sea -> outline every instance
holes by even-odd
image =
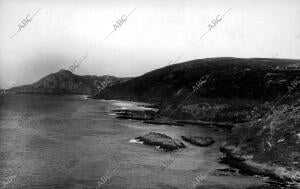
[[[0,187],[16,189],[149,189],[182,189],[186,188],[241,189],[261,184],[264,178],[239,174],[231,175],[218,175],[213,172],[218,169],[228,168],[228,166],[219,163],[220,154],[219,149],[220,145],[226,138],[227,132],[211,128],[192,125],[178,126],[145,124],[141,121],[133,120],[118,119],[111,110],[130,107],[134,102],[111,100],[102,100],[90,99],[82,95],[55,95],[7,94],[0,97]],[[135,137],[144,135],[150,132],[158,132],[179,139],[184,135],[211,136],[217,142],[210,147],[200,147],[185,143],[186,148],[173,152],[165,152],[157,147],[145,145],[135,140]]]

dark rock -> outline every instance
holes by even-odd
[[[150,120],[155,118],[156,112],[154,110],[150,110],[128,109],[115,109],[117,110],[112,110],[114,113],[118,115],[117,118],[123,119],[127,119],[144,120]]]
[[[176,150],[181,148],[185,148],[185,146],[181,141],[177,139],[173,139],[170,137],[164,134],[152,132],[149,133],[143,136],[136,137],[137,140],[144,142],[144,144],[154,146],[158,146],[163,149],[169,151]]]
[[[216,127],[221,129],[225,129],[230,131],[234,126],[235,128],[235,124],[231,123],[221,122],[214,122],[198,120],[194,121],[196,120],[179,120],[175,121],[178,123],[187,124],[198,125],[212,127]]]
[[[200,137],[186,136],[182,136],[182,139],[185,141],[198,146],[207,146],[212,145],[215,141],[210,137]]]
[[[168,125],[181,126],[185,126],[182,124],[178,123],[174,121],[166,120],[147,120],[149,121],[145,121],[143,122],[148,124],[163,125]]]

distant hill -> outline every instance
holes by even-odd
[[[116,83],[121,83],[128,80],[130,78],[119,78],[112,76],[88,76],[90,75],[82,76],[76,75],[71,72],[67,70],[60,70],[60,71],[48,75],[33,84],[16,87],[7,90],[7,92],[18,93],[46,94],[81,94],[94,95],[98,93],[99,91],[97,88],[101,87],[102,85],[109,86]]]

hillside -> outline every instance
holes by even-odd
[[[218,97],[235,98],[241,98],[262,99],[273,98],[285,92],[288,85],[296,76],[300,76],[300,69],[291,69],[291,65],[297,64],[300,68],[300,60],[272,59],[250,59],[228,58],[212,58],[208,59],[195,60],[165,67],[150,72],[126,82],[114,85],[106,89],[99,97],[107,98],[128,99],[136,98],[148,100],[155,100],[179,98],[181,96],[185,96],[192,92],[193,87],[200,78],[208,74],[212,74],[208,80],[194,96]]]
[[[120,83],[127,80],[129,78],[119,78],[112,76],[88,76],[90,75],[82,76],[76,75],[71,72],[67,70],[60,70],[60,71],[48,75],[33,84],[16,87],[10,89],[6,92],[21,93],[46,94],[83,94],[94,95],[98,93],[99,91],[97,88],[104,86],[109,86],[115,83]]]
[[[227,104],[234,99],[235,103],[231,106],[234,108],[237,99],[246,99],[251,102],[244,103],[246,107],[250,112],[253,106],[252,102],[260,104],[266,101],[271,101],[288,92],[288,88],[291,84],[300,74],[300,60],[278,59],[269,59],[255,58],[251,59],[229,58],[208,58],[181,63],[161,68],[150,72],[122,83],[118,83],[107,88],[95,97],[97,98],[142,101],[157,103],[161,105],[161,111],[166,114],[178,107],[178,111],[174,112],[176,118],[184,118],[186,113],[188,118],[192,118],[199,119],[198,114],[204,112],[196,112],[202,109],[217,105],[221,105],[223,100]],[[222,109],[227,108],[226,112],[229,113],[230,106],[220,108]],[[213,101],[214,104],[207,105],[207,101]],[[298,86],[293,92],[300,91]],[[207,115],[201,116],[207,119]],[[184,101],[179,108],[178,105]]]

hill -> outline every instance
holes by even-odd
[[[248,112],[251,112],[254,105],[250,103],[254,102],[259,105],[266,101],[272,101],[288,92],[288,88],[291,84],[300,74],[300,60],[255,58],[251,59],[231,58],[209,58],[186,62],[164,67],[147,73],[143,75],[122,83],[118,83],[106,88],[94,98],[142,101],[154,103],[159,103],[162,114],[171,115],[171,110],[178,109],[173,114],[177,118],[209,119],[209,115],[198,115],[204,112],[198,110],[204,109],[208,109],[218,103],[219,107],[212,108],[212,111],[224,111],[223,113],[230,114],[230,109],[234,108],[239,109],[236,105],[240,106],[244,104]],[[237,103],[237,99],[248,100],[246,103],[241,102]],[[222,106],[224,101],[228,105],[230,102],[232,107]],[[292,92],[299,92],[299,88]],[[226,121],[221,117],[219,121]],[[235,103],[231,103],[234,99]],[[213,104],[209,103],[210,100]]]
[[[112,76],[91,76],[87,75],[83,76],[76,75],[71,72],[67,70],[60,70],[60,71],[48,75],[33,84],[16,87],[10,89],[6,92],[20,93],[43,94],[83,94],[94,95],[98,93],[101,87],[105,86],[106,87],[116,83],[120,83],[124,81],[128,80],[128,78],[119,78]]]
[[[286,88],[295,77],[300,75],[300,60],[274,59],[261,59],[257,58],[251,59],[229,58],[210,58],[208,59],[195,60],[187,62],[164,67],[150,72],[125,82],[117,84],[107,88],[97,97],[102,98],[131,99],[136,98],[147,100],[166,100],[188,95],[199,80],[204,76],[212,74],[207,81],[193,96],[212,97],[240,98],[263,99],[273,98],[286,92]],[[299,65],[298,69],[290,69],[290,65]]]

